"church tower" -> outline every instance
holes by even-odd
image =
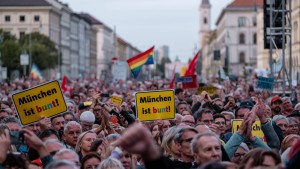
[[[199,38],[200,48],[202,48],[204,43],[206,42],[209,37],[211,30],[210,23],[211,25],[211,10],[210,12],[211,6],[209,0],[202,0],[202,1],[199,8],[200,19]]]

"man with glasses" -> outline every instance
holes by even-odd
[[[225,119],[224,115],[220,114],[216,114],[212,117],[214,118],[214,123],[218,125],[218,128],[220,132],[220,137],[222,140],[222,136],[225,134],[226,128],[226,117]]]
[[[213,119],[213,112],[211,110],[207,109],[199,109],[195,114],[195,115],[197,122],[197,123],[201,123],[206,125],[209,126],[209,125],[213,124],[214,120]]]
[[[180,159],[178,160],[174,160],[173,165],[174,163],[174,168],[184,168],[188,169],[192,167],[193,166],[194,158],[194,157],[191,151],[191,142],[195,135],[197,135],[198,131],[192,127],[186,126],[182,128],[181,128],[175,136],[174,139],[175,143],[179,148],[180,155]]]
[[[185,117],[184,115],[181,122],[191,127],[195,127],[195,120],[193,116],[189,115],[185,115]]]

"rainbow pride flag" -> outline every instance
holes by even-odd
[[[43,79],[43,77],[41,72],[38,67],[34,64],[33,63],[31,69],[30,73],[30,77],[34,79],[44,80]]]
[[[137,55],[127,60],[127,61],[132,73],[133,73],[134,78],[137,78],[140,71],[143,65],[147,65],[154,64],[153,55],[154,57],[154,46],[144,52]]]

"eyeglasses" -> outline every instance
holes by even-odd
[[[235,153],[234,156],[236,158],[240,158],[246,155],[244,154],[246,153]]]
[[[182,142],[186,142],[191,143],[192,139],[193,141],[193,136],[192,138],[184,139],[183,138]]]
[[[225,122],[221,121],[223,122],[215,122],[215,124],[220,125],[225,125]]]
[[[181,122],[189,125],[194,125],[196,124],[192,121],[183,121]]]
[[[287,127],[292,128],[298,128],[299,127],[298,124],[293,124],[295,125],[290,125]]]

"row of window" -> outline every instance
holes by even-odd
[[[245,44],[246,42],[245,34],[244,33],[240,33],[239,36],[239,44]],[[257,42],[257,36],[255,32],[253,35],[253,44],[256,44]]]
[[[20,15],[19,18],[19,22],[25,22],[26,20],[26,19],[25,15]],[[4,22],[10,22],[11,20],[11,16],[10,15],[6,15],[4,20],[6,21]],[[40,20],[40,16],[39,15],[35,15],[33,19],[34,19],[35,22],[39,22]]]

